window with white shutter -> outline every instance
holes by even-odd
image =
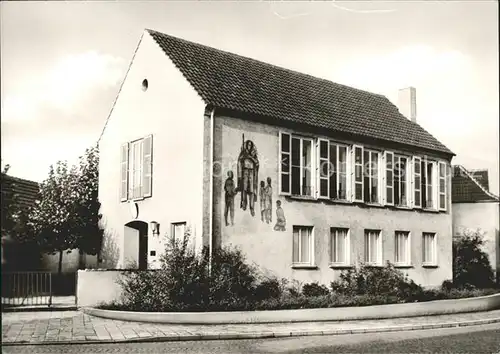
[[[121,176],[120,197],[121,201],[133,200],[140,199],[152,196],[152,156],[153,142],[152,135],[122,145],[121,150]]]
[[[330,233],[330,263],[336,265],[348,265],[350,261],[349,258],[349,230],[345,228],[331,228]]]

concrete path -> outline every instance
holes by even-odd
[[[78,311],[70,311],[6,313],[2,314],[2,345],[70,343],[94,343],[117,342],[200,340],[264,338],[317,335],[328,335],[396,331],[466,326],[493,323],[500,323],[500,310],[484,312],[377,320],[321,322],[266,324],[209,325],[173,325],[118,321],[90,316]]]

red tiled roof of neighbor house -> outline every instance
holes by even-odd
[[[474,173],[474,171],[468,171],[463,166],[457,165],[452,167],[454,172],[452,179],[452,203],[461,203],[484,202],[490,202],[499,201],[499,197],[490,192],[477,178]],[[483,180],[488,178],[486,170],[482,170],[480,175],[482,176]]]
[[[454,155],[447,147],[416,123],[412,122],[401,114],[396,106],[384,96],[357,89],[259,61],[178,38],[151,30],[147,30],[162,49],[201,97],[207,105],[220,108],[301,124],[334,132],[339,132],[423,149],[441,153],[449,157]]]
[[[40,186],[39,183],[32,181],[11,176],[7,175],[3,175],[2,180],[1,188],[3,193],[14,192],[17,196],[20,207],[24,209],[34,206],[36,200],[38,196]]]

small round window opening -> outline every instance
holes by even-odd
[[[142,90],[145,91],[148,89],[148,80],[146,79],[145,78],[142,82]]]

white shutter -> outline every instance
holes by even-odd
[[[446,163],[440,161],[438,164],[438,197],[437,201],[439,210],[446,210],[447,202],[447,188],[446,181],[447,177],[446,168]],[[443,203],[441,203],[441,197],[445,198],[444,199]]]
[[[417,208],[421,208],[422,204],[422,192],[421,188],[422,184],[422,174],[423,172],[421,168],[422,166],[420,157],[414,156],[412,163],[412,169],[413,173],[412,184],[413,186],[412,191],[413,207]]]
[[[353,162],[352,160],[353,166],[353,191],[352,193],[354,201],[359,201],[363,202],[364,198],[364,175],[363,177],[364,171],[364,154],[363,147],[358,145],[353,145],[352,149],[353,153],[352,152]],[[361,190],[360,195],[356,196],[356,187]],[[356,161],[356,156],[360,155],[358,161]]]
[[[384,154],[385,155],[384,178],[385,182],[384,186],[385,204],[388,205],[394,205],[394,168],[393,170],[394,164],[394,156],[393,152],[386,151]],[[388,179],[388,175],[390,176]]]
[[[143,141],[143,150],[142,171],[143,187],[142,189],[143,193],[143,197],[152,197],[152,154],[153,142],[152,135],[148,135],[150,136],[145,137]]]
[[[318,165],[317,172],[317,192],[320,198],[329,198],[329,191],[330,175],[331,171],[330,170],[329,141],[324,139],[318,139],[317,157]],[[322,145],[326,150],[326,155],[322,156],[321,151]],[[322,184],[325,186],[326,190],[322,190]]]
[[[122,201],[126,201],[128,198],[128,172],[129,168],[128,163],[129,147],[129,143],[126,143],[121,146],[120,164],[121,164],[120,168],[121,172],[120,199]]]
[[[279,132],[279,158],[278,163],[279,175],[278,180],[279,190],[280,194],[285,195],[291,195],[291,135],[283,132]],[[284,170],[283,168],[284,163],[286,168]]]

